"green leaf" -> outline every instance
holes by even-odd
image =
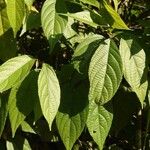
[[[91,60],[89,68],[89,78],[90,84],[89,99],[90,101],[94,101],[99,104],[102,105],[107,102],[113,97],[119,86],[122,78],[122,63],[118,48],[116,46],[114,42],[113,42],[109,39],[107,39],[103,44],[102,42],[95,52]]]
[[[33,3],[35,0],[24,0],[25,4],[29,7],[31,7]]]
[[[118,4],[119,4],[118,0],[113,0],[114,5],[115,9],[116,13],[118,9]]]
[[[88,112],[88,89],[89,85],[84,81],[78,81],[74,75],[75,78],[63,85],[62,84],[62,89],[61,102],[59,110],[56,117],[56,122],[59,133],[62,140],[67,150],[71,150],[75,142],[79,137],[84,129],[87,118]]]
[[[16,131],[20,124],[22,123],[26,116],[22,113],[20,112],[17,106],[17,99],[16,97],[18,89],[20,85],[18,84],[17,86],[13,87],[10,93],[8,104],[9,118],[11,126],[13,138],[14,136]]]
[[[99,2],[96,0],[79,0],[82,2],[96,7],[99,8]]]
[[[35,135],[35,133],[31,126],[25,121],[24,120],[21,124],[22,131],[30,133],[34,133]]]
[[[5,0],[0,0],[0,11],[6,7],[6,5]]]
[[[123,70],[124,76],[127,81],[130,85],[137,95],[142,105],[143,105],[143,102],[145,99],[146,94],[148,85],[147,78],[146,57],[144,50],[142,49],[138,43],[135,38],[127,37],[124,39],[122,38],[120,42],[120,51],[123,63]]]
[[[73,56],[73,60],[75,64],[75,68],[80,72],[86,74],[87,74],[90,61],[93,54],[99,45],[100,41],[101,42],[103,38],[103,36],[97,34],[94,34],[90,35],[81,42],[77,47],[74,52]]]
[[[14,136],[16,131],[19,126],[29,114],[33,109],[34,107],[35,100],[39,99],[38,98],[37,85],[37,76],[36,72],[33,71],[28,75],[22,83],[20,83],[13,88],[12,89],[10,94],[8,103],[9,111],[9,117],[11,125],[12,131],[13,136]]]
[[[58,13],[62,13],[67,11],[66,10],[65,6],[64,1],[60,0],[46,0],[42,8],[41,17],[41,21],[44,32],[48,40],[49,40],[51,49],[50,51],[51,53],[56,43],[61,36],[65,28],[67,23],[66,18],[59,15]]]
[[[10,59],[0,66],[0,92],[1,92],[5,91],[14,86],[14,84],[15,84],[21,80],[25,78],[25,77],[28,73],[32,67],[35,61],[35,60],[30,57],[26,55],[21,55],[23,56],[20,56]]]
[[[28,141],[28,140],[25,139],[24,142],[23,146],[23,150],[31,150],[31,147]]]
[[[104,4],[104,8],[101,9],[100,14],[101,16],[102,14],[102,16],[106,22],[110,25],[110,27],[118,29],[129,29],[127,26],[116,11],[109,5],[105,2],[102,4]]]
[[[8,150],[17,150],[19,149],[15,146],[14,146],[12,142],[7,141],[6,146]]]
[[[90,35],[82,41],[83,42],[79,44],[75,50],[74,55],[73,53],[73,57],[77,57],[81,56],[86,52],[89,47],[90,44],[98,40],[102,40],[103,38],[103,36],[97,34],[93,34],[91,35]],[[96,46],[92,44],[94,49],[95,46],[96,48]]]
[[[26,26],[26,30],[31,30],[29,29],[37,28],[41,27],[41,20],[40,16],[41,18],[40,13],[38,13],[34,11],[30,11],[30,12],[27,17]]]
[[[131,117],[133,116],[134,112],[136,112],[138,109],[140,105],[139,104],[138,99],[136,95],[133,91],[130,91],[130,89],[124,86],[120,88],[117,92],[113,98],[113,112],[114,116],[113,121],[111,128],[115,136],[116,135],[117,135],[121,129],[123,129],[129,122],[130,120],[131,122]]]
[[[13,28],[14,33],[15,37],[17,33],[21,26],[22,25],[25,13],[25,5],[24,0],[8,0],[7,3],[7,12],[11,27]]]
[[[7,30],[1,37],[0,35],[0,58],[2,61],[6,61],[11,58],[16,56],[17,49],[16,46],[16,39],[14,38],[12,29]]]
[[[39,75],[38,82],[38,92],[40,100],[41,107],[43,114],[49,125],[49,126],[51,130],[51,126],[54,119],[58,110],[58,108],[60,104],[60,89],[58,80],[56,75],[52,67],[51,67],[47,64],[43,64],[42,69]]]
[[[66,39],[70,39],[70,43],[71,42],[71,38],[75,36],[76,34],[77,36],[77,32],[74,30],[73,30],[72,26],[74,23],[74,19],[69,17],[68,16],[68,21],[65,29],[63,33]]]
[[[91,13],[87,10],[85,10],[80,12],[74,13],[69,13],[66,15],[77,20],[86,24],[95,28],[97,28],[99,25],[93,21],[93,18],[91,18]]]
[[[8,96],[5,94],[1,95],[0,94],[0,99],[1,103],[0,108],[0,138],[2,134],[2,132],[3,132],[6,121],[7,116],[8,112]]]
[[[87,122],[87,126],[90,134],[93,138],[94,140],[98,145],[100,150],[104,149],[103,148],[104,143],[109,132],[112,122],[113,116],[112,109],[112,105],[109,103],[106,104],[102,106],[97,104],[93,101],[92,101],[89,106],[89,112]]]
[[[4,34],[10,27],[9,20],[7,15],[7,11],[5,7],[1,10],[0,11],[0,36]]]

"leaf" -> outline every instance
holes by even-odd
[[[55,117],[58,110],[58,108],[60,104],[60,89],[58,80],[56,75],[52,67],[51,67],[47,64],[43,64],[42,69],[39,75],[38,82],[38,92],[40,100],[40,103],[43,114],[49,125],[49,126],[51,130],[52,123]]]
[[[79,0],[82,2],[96,7],[99,8],[99,2],[96,0]]]
[[[39,118],[40,120],[40,116],[41,118],[43,114],[42,113],[41,107],[39,99],[35,102],[34,109],[34,119],[35,123]]]
[[[35,133],[31,126],[25,121],[24,120],[21,124],[21,127],[23,132],[34,133],[35,135]]]
[[[44,32],[48,40],[49,40],[51,49],[50,51],[51,53],[56,43],[61,36],[63,32],[65,29],[67,23],[66,18],[59,15],[58,13],[62,13],[67,11],[66,10],[65,6],[64,1],[60,0],[46,0],[42,8],[41,17],[41,21]]]
[[[10,94],[8,103],[9,111],[9,117],[11,125],[12,131],[13,136],[14,136],[16,131],[19,126],[20,125],[21,125],[24,120],[29,114],[33,109],[34,107],[34,103],[37,98],[38,98],[37,87],[36,89],[37,80],[37,76],[36,72],[31,72],[25,79],[22,83],[20,83],[14,87],[12,89]]]
[[[97,34],[93,34],[91,35],[90,35],[81,42],[77,47],[74,52],[73,56],[73,60],[75,64],[75,67],[80,73],[87,74],[90,61],[93,54],[99,45],[100,41],[101,42],[103,38],[103,36]]]
[[[25,4],[29,7],[31,7],[33,3],[35,0],[24,0]]]
[[[9,20],[7,15],[7,11],[5,7],[6,6],[2,7],[2,10],[0,10],[0,36],[2,36],[10,27]]]
[[[14,136],[16,131],[20,124],[22,123],[26,116],[22,113],[20,112],[17,106],[17,100],[16,95],[19,87],[19,83],[17,86],[13,87],[10,93],[8,104],[9,118],[11,126],[13,138]]]
[[[1,103],[0,108],[0,138],[2,134],[2,132],[3,132],[7,117],[8,111],[8,96],[5,94],[1,95],[0,94],[0,99]]]
[[[26,26],[26,30],[31,30],[29,29],[37,28],[41,27],[41,20],[40,16],[41,18],[40,13],[38,13],[34,11],[30,11],[30,12],[27,17]]]
[[[102,40],[103,38],[103,36],[97,34],[93,34],[91,35],[90,35],[82,41],[83,42],[79,44],[75,50],[74,55],[73,53],[73,57],[77,57],[81,56],[86,52],[88,48],[91,43],[98,40]],[[93,45],[93,49],[95,46],[96,45]]]
[[[119,4],[118,0],[113,0],[114,5],[115,9],[116,13],[118,9],[118,4]]]
[[[129,29],[127,26],[116,11],[109,5],[104,1],[103,5],[104,5],[100,12],[100,16],[101,14],[102,16],[106,22],[110,25],[110,27],[118,29]]]
[[[131,117],[133,116],[134,112],[136,112],[138,109],[140,105],[139,106],[138,99],[135,93],[129,90],[127,87],[124,86],[120,88],[117,92],[113,98],[113,112],[114,116],[113,121],[111,128],[111,129],[114,133],[114,135],[117,135],[121,129],[123,129],[129,122],[130,120],[131,122]]]
[[[75,36],[76,34],[77,36],[77,32],[74,30],[73,30],[72,26],[74,23],[74,19],[69,17],[68,16],[68,21],[65,29],[63,33],[66,39],[70,39],[70,43],[71,42],[71,38]]]
[[[104,41],[106,42],[100,44],[100,45],[95,52],[91,60],[89,68],[89,78],[90,84],[89,99],[90,101],[94,101],[99,104],[102,105],[107,102],[113,97],[119,86],[122,79],[122,63],[118,48],[116,46],[114,42],[113,42],[109,39],[108,39]]]
[[[26,55],[21,55],[23,56],[20,56],[10,59],[0,66],[0,92],[1,92],[5,91],[14,86],[14,84],[15,84],[21,80],[23,80],[30,70],[34,63],[36,61],[30,57]]]
[[[137,95],[141,103],[142,106],[145,99],[146,94],[148,85],[147,78],[146,57],[144,50],[143,50],[135,39],[135,38],[126,37],[125,39],[122,38],[120,42],[120,51],[123,63],[123,70],[124,76],[127,81],[130,85]]]
[[[0,11],[6,7],[6,5],[5,0],[0,0]]]
[[[67,82],[63,85],[62,84],[62,89],[61,102],[59,110],[56,117],[56,124],[61,138],[67,150],[71,150],[75,142],[79,137],[84,129],[87,118],[88,112],[88,86],[87,82],[83,81],[80,81],[76,79],[77,76],[75,75],[72,80]],[[75,80],[74,78],[75,76]]]
[[[0,58],[2,61],[6,61],[11,58],[16,56],[17,49],[16,46],[16,39],[14,38],[12,29],[7,30],[1,37],[0,35]]]
[[[89,112],[87,122],[87,126],[90,134],[94,140],[98,145],[100,150],[104,149],[103,148],[104,143],[109,132],[112,122],[113,116],[112,109],[112,105],[110,103],[106,103],[108,104],[102,106],[97,104],[93,101],[92,101],[89,106]]]
[[[77,20],[86,24],[95,28],[97,28],[99,25],[93,21],[93,18],[92,20],[91,15],[89,11],[87,10],[85,10],[80,12],[74,13],[69,13],[66,15]]]
[[[24,142],[23,146],[23,150],[31,150],[31,147],[28,141],[28,140],[25,139]]]
[[[14,146],[12,142],[7,141],[6,146],[8,150],[17,150],[19,149],[15,146]]]
[[[25,5],[24,0],[8,0],[7,3],[7,12],[11,27],[13,28],[14,33],[15,37],[17,33],[21,26],[22,25],[25,13]]]

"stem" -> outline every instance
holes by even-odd
[[[137,116],[137,122],[136,123],[137,127],[135,139],[135,145],[137,150],[142,150],[142,109],[140,109]]]
[[[148,132],[150,124],[150,107],[148,110],[147,119],[146,128],[144,140],[143,145],[143,150],[146,150],[146,142],[148,134]]]

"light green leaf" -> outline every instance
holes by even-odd
[[[94,40],[95,41],[98,41],[103,39],[103,36],[97,34],[93,34],[91,35],[90,35],[82,41],[83,42],[79,44],[75,50],[74,55],[73,53],[73,58],[76,57],[82,56],[87,50],[92,42],[93,47],[93,50],[96,46],[97,45],[93,45]]]
[[[119,86],[122,78],[122,64],[121,57],[119,53],[119,51],[114,42],[113,43],[110,39],[106,39],[103,44],[102,42],[95,52],[91,60],[89,68],[89,78],[90,84],[89,99],[90,101],[94,101],[99,104],[102,105],[107,102],[113,97]]]
[[[16,84],[16,83],[25,78],[25,77],[28,73],[32,67],[35,61],[35,60],[30,57],[26,55],[21,55],[23,56],[20,56],[10,59],[0,66],[0,92],[6,91],[7,90]]]
[[[7,116],[8,112],[8,97],[5,93],[4,95],[0,95],[0,99],[1,103],[0,108],[0,138],[2,134],[2,132],[3,132],[6,121]]]
[[[13,28],[14,34],[16,37],[16,34],[20,28],[23,22],[24,17],[25,13],[25,5],[24,0],[8,0],[7,3],[7,12],[11,27]]]
[[[58,109],[60,102],[60,89],[58,80],[56,75],[52,67],[51,67],[47,64],[43,64],[42,69],[39,75],[38,82],[38,92],[40,100],[41,107],[43,114],[49,125],[49,126],[51,130],[51,126],[54,119],[58,110]]]
[[[98,47],[100,42],[102,41],[103,37],[103,36],[96,34],[92,34],[94,35],[90,35],[86,38],[79,44],[75,50],[73,55],[73,59],[75,66],[76,69],[81,73],[87,74],[90,61],[93,54]]]
[[[113,0],[113,1],[115,8],[116,13],[118,9],[118,4],[119,4],[118,0]]]
[[[108,134],[112,123],[113,115],[112,108],[111,104],[109,104],[101,106],[97,104],[93,101],[92,101],[89,106],[89,112],[87,122],[87,126],[90,134],[93,138],[94,140],[98,145],[100,150],[104,149],[103,148],[104,143]]]
[[[16,131],[20,124],[22,123],[26,116],[22,113],[20,112],[17,106],[17,99],[16,97],[18,89],[20,85],[19,83],[17,86],[13,87],[10,93],[8,104],[9,118],[11,126],[13,138],[14,136]]]
[[[89,11],[87,10],[83,10],[85,11],[74,13],[69,13],[66,15],[77,20],[91,26],[95,28],[97,28],[99,25],[97,23],[93,22],[93,18],[92,20],[91,15]]]
[[[24,120],[21,124],[22,131],[30,133],[35,133],[31,126],[25,121]]]
[[[61,36],[65,28],[67,23],[66,18],[59,15],[58,13],[62,13],[67,11],[66,10],[65,6],[64,1],[60,0],[46,0],[42,8],[41,17],[41,21],[44,32],[48,40],[49,40],[51,49],[50,52],[52,51],[57,41]]]
[[[34,107],[34,103],[38,98],[37,85],[37,76],[36,72],[32,71],[25,79],[22,83],[20,83],[13,88],[12,89],[10,94],[8,103],[9,111],[9,117],[11,125],[12,131],[13,136],[14,136],[16,131],[19,126],[29,114],[33,109]]]
[[[6,144],[7,150],[18,150],[18,148],[16,147],[14,147],[13,143],[8,141],[7,142]]]
[[[104,8],[101,9],[100,14],[110,26],[110,27],[118,29],[129,29],[127,26],[116,11],[109,5],[105,2],[104,3]]]
[[[23,150],[31,150],[31,147],[28,141],[28,140],[25,139],[24,142],[23,146]]]
[[[123,70],[124,76],[127,81],[130,85],[137,95],[142,105],[146,95],[148,85],[147,78],[146,58],[146,56],[144,50],[143,50],[135,39],[136,38],[132,38],[128,37],[130,38],[121,39],[120,44],[120,51],[123,63]]]
[[[10,27],[9,20],[7,15],[7,11],[6,8],[2,8],[4,9],[0,10],[0,36],[4,34]]]
[[[79,0],[82,2],[96,7],[99,8],[99,2],[96,0]]]
[[[58,112],[56,118],[56,124],[61,138],[67,150],[71,150],[75,142],[79,137],[84,129],[87,118],[88,110],[88,84],[85,82],[81,81],[81,82],[76,79],[75,80],[81,83],[77,83],[73,86],[74,81],[69,81],[65,84],[62,87],[61,104]]]
[[[24,0],[25,4],[29,7],[31,7],[33,3],[35,0]]]
[[[74,24],[74,19],[69,17],[68,16],[68,21],[65,29],[63,33],[66,38],[66,39],[70,39],[71,40],[71,38],[75,36],[76,34],[77,36],[77,32],[76,31],[72,29],[72,25]],[[71,42],[72,41],[70,41],[70,42]]]

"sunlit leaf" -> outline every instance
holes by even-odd
[[[112,108],[111,104],[108,104],[108,103],[102,106],[101,106],[97,104],[93,101],[92,101],[89,106],[89,112],[87,122],[87,126],[91,136],[92,136],[93,140],[98,144],[100,150],[104,149],[103,148],[104,143],[108,134],[112,123],[113,115]]]
[[[35,101],[38,99],[37,84],[37,73],[33,71],[26,77],[22,83],[20,83],[14,87],[12,89],[10,94],[8,103],[9,113],[9,117],[11,125],[12,133],[14,137],[16,131],[19,126],[20,125],[21,125],[24,120],[29,114],[32,110],[33,110]]]
[[[13,86],[15,84],[21,80],[25,78],[25,77],[28,73],[33,65],[35,61],[35,60],[30,57],[26,55],[21,55],[23,56],[20,56],[10,59],[0,66],[0,92],[6,91],[7,90]]]
[[[47,64],[43,64],[42,70],[41,71],[39,75],[38,82],[38,92],[40,100],[40,103],[43,114],[49,125],[50,129],[51,129],[52,124],[58,110],[58,109],[60,102],[60,89],[58,80],[56,75],[55,72],[52,67],[51,67]]]
[[[116,46],[110,39],[108,39],[104,41],[106,42],[100,44],[100,45],[95,52],[91,60],[89,68],[89,79],[90,83],[89,100],[91,101],[95,101],[95,102],[100,104],[101,105],[109,101],[113,97],[119,86],[122,78],[122,63],[118,48]]]
[[[24,0],[8,0],[7,3],[7,10],[8,16],[10,23],[10,24],[13,29],[14,33],[15,36],[17,32],[20,28],[23,22],[25,11],[25,5]]]
[[[64,1],[60,0],[46,0],[42,8],[41,19],[42,26],[45,34],[50,43],[51,51],[50,49],[50,53],[53,49],[57,41],[61,36],[65,28],[67,23],[66,18],[63,17],[58,14],[58,13],[62,13],[67,11],[66,10],[65,6]]]
[[[7,11],[5,7],[1,10],[0,11],[0,36],[4,34],[10,27],[9,20],[7,15]]]
[[[143,50],[135,39],[129,37],[128,39],[128,37],[124,39],[122,38],[120,42],[120,51],[123,63],[123,70],[124,76],[127,81],[133,89],[137,95],[142,105],[146,95],[148,83],[147,80],[147,75],[146,60],[146,56],[144,50]]]
[[[56,122],[59,134],[67,150],[71,150],[75,142],[81,134],[85,126],[86,120],[87,120],[88,108],[88,85],[86,81],[78,81],[78,78],[76,78],[77,76],[75,77],[75,81],[73,78],[72,80],[67,82],[63,85],[62,84],[62,89],[61,102],[60,107],[58,113],[56,117]],[[68,72],[72,72],[71,68],[70,70],[66,71]]]

